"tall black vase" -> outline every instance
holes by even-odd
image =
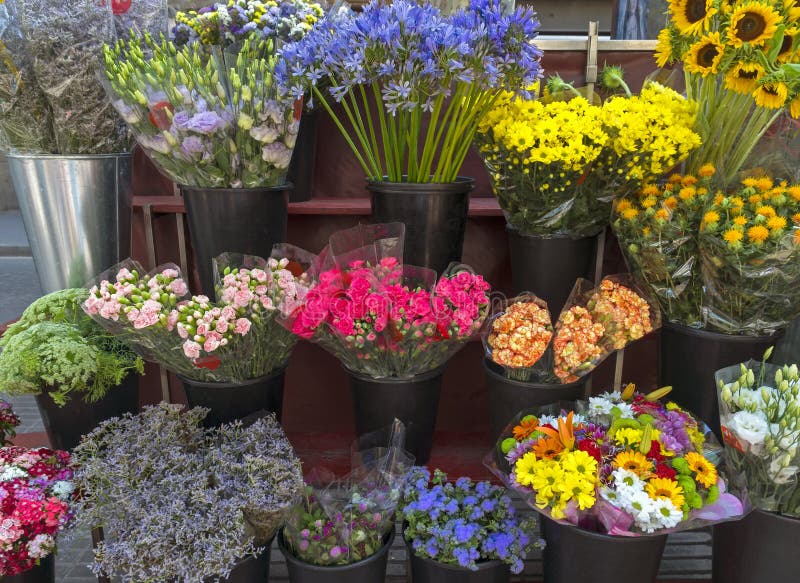
[[[542,517],[543,532],[547,544],[543,553],[544,583],[572,583],[576,581],[590,581],[594,583],[655,583],[661,559],[666,543],[667,535],[629,537],[613,536],[587,531],[574,526],[560,524],[548,518]]]
[[[35,397],[42,416],[43,423],[52,448],[62,450],[71,450],[80,442],[81,436],[88,433],[104,420],[130,412],[136,412],[139,408],[138,390],[139,374],[128,374],[120,385],[111,389],[104,398],[95,403],[86,403],[80,394],[76,393],[70,398],[64,407],[59,407],[50,396],[48,387]]]
[[[593,279],[596,260],[597,236],[578,238],[572,238],[566,235],[540,236],[523,234],[507,223],[506,228],[509,244],[511,261],[513,293],[532,292],[547,303],[550,312],[556,319],[567,300],[578,278]]]
[[[367,187],[372,196],[372,222],[378,223],[403,222],[406,226],[404,260],[406,264],[429,268],[441,274],[451,262],[461,260],[469,203],[469,193],[474,187],[474,178],[460,177],[451,183],[370,182]]]
[[[714,374],[717,370],[752,359],[761,360],[765,350],[776,343],[782,335],[783,330],[771,335],[759,336],[732,335],[692,328],[668,322],[661,327],[659,370],[659,385],[673,387],[670,398],[707,423],[721,441],[718,403]]]
[[[760,583],[797,581],[800,577],[800,555],[797,551],[798,540],[800,540],[800,520],[756,509],[740,521],[722,523],[714,527],[713,536],[713,549],[712,582],[717,583]]]
[[[301,202],[311,200],[313,193],[313,181],[316,159],[315,155],[316,147],[318,110],[314,109],[302,112],[299,130],[287,174],[287,181],[295,185],[289,196],[289,202]]]
[[[503,430],[519,411],[530,408],[549,404],[561,401],[573,401],[583,398],[586,387],[590,374],[572,383],[564,384],[549,384],[520,381],[509,379],[503,375],[502,368],[487,359],[484,359],[484,371],[486,377],[489,401],[490,441],[493,446]]]
[[[441,388],[443,367],[433,371],[415,376],[409,379],[384,378],[376,379],[347,370],[350,381],[353,402],[356,431],[359,436],[386,428],[392,424],[396,417],[406,425],[406,444],[405,449],[415,456],[417,465],[423,465],[429,460],[430,456]]]
[[[13,576],[4,576],[0,577],[3,583],[54,583],[55,579],[55,558],[53,553],[40,560],[39,564],[27,571]]]
[[[183,383],[189,407],[201,406],[211,409],[202,423],[207,427],[216,427],[222,424],[243,419],[258,412],[276,413],[277,420],[281,420],[285,374],[285,367],[268,375],[236,383],[206,382],[191,380],[181,375],[177,376]]]
[[[191,240],[203,293],[214,298],[214,277],[212,259],[224,252],[230,252],[256,255],[265,258],[270,257],[273,244],[286,241],[288,206],[288,194],[293,186],[289,183],[275,187],[246,189],[201,188],[181,186],[186,208]]]
[[[428,558],[416,555],[408,541],[406,541],[409,569],[413,583],[509,583],[511,575],[509,565],[498,560],[477,562],[477,571],[455,565],[442,563]]]
[[[254,557],[248,557],[239,562],[232,570],[228,577],[220,580],[223,583],[244,583],[265,582],[269,581],[271,550],[272,539],[270,539],[262,553]]]

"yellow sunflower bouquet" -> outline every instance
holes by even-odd
[[[717,195],[703,217],[699,234],[699,250],[702,280],[705,286],[704,312],[709,325],[729,333],[766,333],[783,327],[800,314],[800,185],[776,184],[769,176],[745,178],[739,189],[729,196]]]
[[[670,391],[668,387],[646,395],[637,392],[632,384],[622,392],[610,392],[578,402],[568,409],[553,405],[519,413],[498,439],[490,465],[491,469],[510,488],[520,493],[536,509],[553,520],[610,535],[633,536],[694,528],[740,517],[744,510],[740,497],[727,492],[726,482],[717,467],[721,459],[721,447],[712,432],[693,416],[674,403],[662,404],[658,401]]]
[[[669,24],[660,32],[655,58],[660,67],[675,62],[682,62],[685,74],[687,96],[701,104],[696,127],[704,143],[688,158],[686,170],[694,174],[707,162],[713,163],[719,171],[716,180],[724,187],[735,183],[739,172],[762,136],[783,112],[788,111],[794,118],[800,116],[800,8],[793,0],[669,0]]]

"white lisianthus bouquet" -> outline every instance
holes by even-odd
[[[765,363],[771,352],[769,348],[762,362],[751,361],[722,369],[716,373],[723,436],[727,462],[747,490],[752,504],[760,509],[800,518],[800,395],[800,375],[797,364],[779,366]]]

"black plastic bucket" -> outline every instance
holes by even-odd
[[[262,553],[254,557],[252,556],[240,561],[231,571],[228,577],[220,580],[223,583],[242,583],[265,582],[269,580],[270,567],[271,545],[273,539],[270,539]],[[206,579],[210,583],[214,579]]]
[[[446,564],[416,555],[408,541],[406,541],[409,569],[413,583],[509,583],[511,574],[509,565],[498,560],[477,562],[478,569],[474,571],[457,565]]]
[[[95,403],[86,403],[80,393],[73,394],[64,407],[59,407],[50,396],[46,387],[41,394],[35,396],[52,449],[71,450],[79,443],[82,436],[88,433],[104,420],[130,412],[135,413],[139,408],[138,385],[140,376],[136,374],[129,374],[120,385],[111,389],[104,398]]]
[[[269,375],[237,383],[219,383],[195,381],[179,375],[177,376],[183,383],[189,407],[201,406],[211,409],[203,423],[207,427],[215,427],[221,424],[242,419],[260,411],[275,412],[279,422],[281,418],[285,375],[285,366]]]
[[[487,385],[489,404],[490,436],[493,445],[501,433],[518,412],[530,408],[549,404],[561,401],[573,401],[583,398],[590,374],[570,384],[547,384],[519,381],[506,378],[503,374],[502,367],[484,358],[484,369]]]
[[[429,460],[432,446],[433,436],[440,397],[443,368],[406,379],[387,378],[377,379],[347,370],[350,380],[354,411],[356,431],[359,436],[386,428],[392,424],[396,417],[406,425],[406,450],[415,456],[417,465],[423,465]]]
[[[543,552],[543,570],[545,583],[573,583],[577,581],[590,581],[594,583],[654,583],[657,577],[661,559],[668,535],[652,535],[632,537],[611,536],[587,531],[574,526],[563,525],[542,516],[543,533],[547,544]]]
[[[222,253],[229,252],[248,254],[266,258],[271,255],[273,244],[286,241],[288,206],[288,194],[293,186],[289,183],[271,188],[237,189],[181,187],[186,208],[191,240],[203,293],[214,298],[214,278],[212,260]]]
[[[290,583],[383,583],[386,576],[386,571],[389,552],[395,537],[394,529],[392,529],[385,538],[383,546],[378,552],[363,560],[352,564],[335,566],[324,566],[316,565],[302,561],[294,556],[284,540],[282,530],[278,536],[278,546],[285,556]]]
[[[287,174],[287,180],[295,186],[289,196],[290,202],[301,202],[311,200],[313,193],[313,180],[316,161],[315,157],[317,133],[317,109],[302,112],[299,130]]]
[[[469,203],[469,193],[474,187],[474,178],[459,177],[452,183],[369,182],[367,187],[372,196],[372,223],[402,222],[407,226],[404,249],[404,262],[409,265],[431,268],[440,275],[451,262],[461,260]]]
[[[545,301],[554,320],[558,317],[578,278],[593,279],[596,260],[597,236],[574,239],[566,235],[540,236],[521,234],[507,223],[506,228],[509,242],[512,276],[512,287],[514,295],[527,291],[533,293]]]
[[[714,374],[717,370],[752,359],[761,360],[764,352],[781,338],[783,331],[767,336],[732,335],[692,328],[668,322],[661,327],[659,370],[659,385],[673,387],[670,398],[706,422],[721,440],[717,394]]]
[[[800,555],[797,551],[798,540],[800,540],[800,520],[756,509],[740,521],[728,522],[715,526],[713,532],[713,552],[712,581],[716,583],[760,583],[797,581],[800,576]]]
[[[55,561],[54,554],[51,554],[40,560],[39,564],[27,571],[13,576],[2,576],[1,580],[5,583],[54,583],[55,579]]]

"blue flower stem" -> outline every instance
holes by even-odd
[[[367,176],[370,176],[371,172],[369,167],[347,131],[345,129],[341,121],[332,110],[321,91],[314,85],[313,90],[316,97],[323,105],[323,106],[340,131],[342,135],[345,139],[361,165]]]

